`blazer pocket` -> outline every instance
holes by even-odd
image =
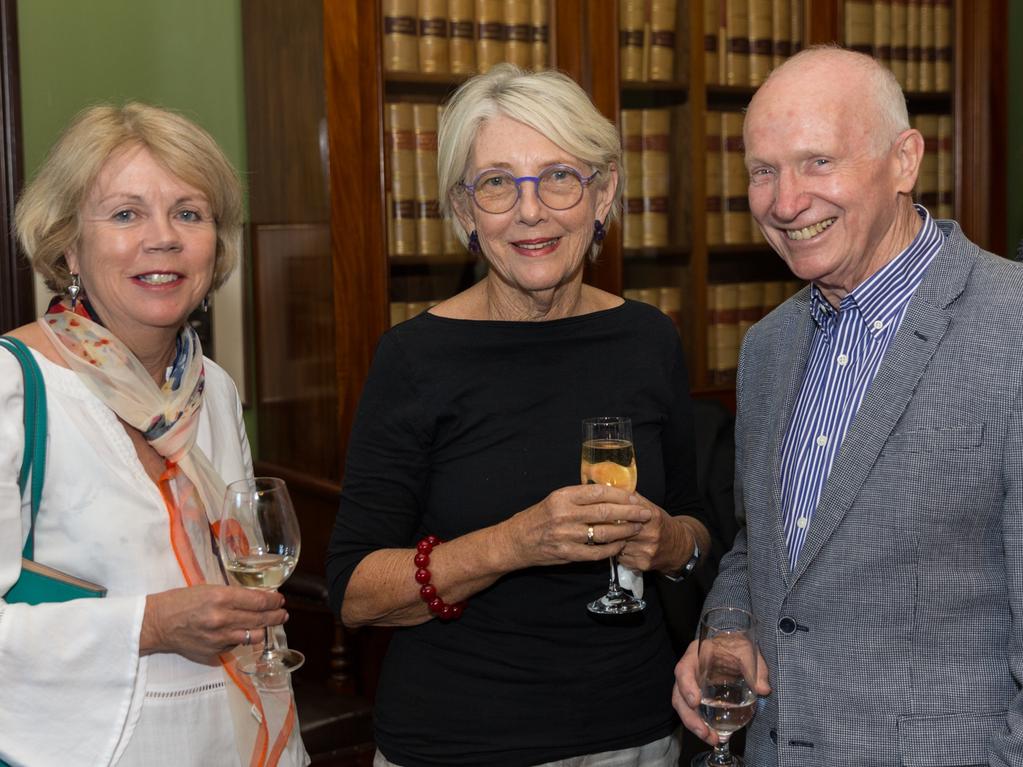
[[[889,439],[887,449],[893,452],[905,452],[928,453],[942,451],[969,450],[981,445],[984,433],[984,423],[953,427],[917,428],[894,432]]]
[[[968,767],[988,764],[988,749],[994,738],[1006,730],[1006,710],[993,712],[953,714],[934,716],[900,717],[898,724],[900,754],[904,767]]]

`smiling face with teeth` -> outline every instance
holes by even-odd
[[[139,357],[149,370],[162,371],[173,353],[175,336],[188,316],[211,289],[216,251],[216,227],[206,195],[163,168],[146,148],[135,145],[117,151],[105,162],[80,208],[80,237],[65,255],[71,272],[80,274],[83,289],[104,324]]]
[[[484,256],[490,268],[486,285],[493,304],[514,307],[517,314],[533,314],[529,305],[536,304],[546,315],[553,304],[575,301],[582,284],[583,265],[593,238],[594,220],[605,220],[611,207],[617,182],[617,170],[612,166],[606,179],[599,177],[585,189],[580,203],[566,210],[552,210],[539,201],[535,184],[523,181],[519,201],[507,213],[493,214],[482,211],[465,195],[454,207],[455,214],[467,233],[476,229]],[[535,129],[508,117],[499,115],[486,120],[478,130],[465,179],[468,184],[485,168],[503,168],[517,176],[538,176],[542,170],[557,164],[571,166],[587,177],[593,172],[590,167],[558,146]]]
[[[809,51],[775,72],[753,97],[744,125],[751,211],[768,240],[796,276],[815,283],[833,305],[908,246],[922,224],[910,199],[923,150],[920,132],[907,128],[889,141],[870,67],[878,66],[862,55],[836,50]]]

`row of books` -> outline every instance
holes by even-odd
[[[670,81],[675,79],[675,58],[677,31],[677,0],[619,0],[619,33],[620,77],[626,81]]]
[[[384,104],[385,143],[387,154],[386,204],[388,219],[388,256],[441,256],[463,253],[464,249],[449,226],[445,225],[440,213],[437,168],[437,126],[442,107],[434,103],[388,102]]]
[[[682,321],[682,288],[677,285],[668,285],[637,289],[625,289],[622,294],[624,298],[647,303],[658,308],[672,320],[676,327],[681,333]]]
[[[626,180],[623,203],[623,247],[627,249],[664,247],[670,245],[669,214],[672,191],[672,163],[670,157],[671,141],[681,142],[678,131],[672,131],[672,108],[654,109],[624,109],[619,113],[623,147],[623,162]]]
[[[492,65],[507,61],[527,69],[547,68],[549,60],[548,0],[382,0],[384,71],[468,74],[487,71]]]
[[[708,245],[764,243],[764,239],[759,227],[750,214],[748,199],[748,174],[744,160],[743,135],[743,113],[708,110],[705,115],[706,119],[706,224]]]
[[[390,326],[392,327],[416,316],[439,303],[445,299],[434,299],[427,301],[392,301],[389,306],[390,310]]]
[[[892,70],[906,91],[915,92],[942,92],[950,90],[952,85],[952,13],[951,0],[845,0],[845,44],[852,49],[871,55],[882,62]]]
[[[919,172],[914,196],[915,200],[927,208],[935,218],[954,218],[953,200],[954,196],[953,140],[953,120],[951,115],[919,114],[911,116],[911,125],[922,133],[925,143],[925,151]]]
[[[773,68],[803,47],[803,0],[703,0],[703,18],[705,79],[708,84],[755,87],[761,84]]]
[[[798,280],[783,281],[764,281],[729,283],[712,283],[707,286],[707,369],[710,382],[715,385],[733,385],[738,359],[740,346],[746,332],[752,325],[803,287],[804,283]]]

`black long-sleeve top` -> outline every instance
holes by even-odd
[[[380,548],[411,548],[428,533],[447,540],[500,522],[543,499],[555,489],[580,483],[581,419],[598,415],[624,415],[632,418],[638,470],[638,491],[673,515],[703,516],[697,492],[687,376],[678,336],[669,320],[653,307],[629,301],[616,308],[544,323],[453,320],[424,313],[383,335],[361,400],[350,442],[341,501],[327,559],[332,608],[339,612],[350,576],[363,557]],[[451,623],[435,620],[395,631],[381,674],[375,718],[377,745],[389,760],[406,767],[433,765],[516,766],[640,745],[668,734],[679,724],[670,704],[674,660],[655,588],[646,588],[647,608],[638,618],[595,618],[585,605],[606,591],[610,568],[604,561],[524,569],[511,573],[470,598],[464,617]]]

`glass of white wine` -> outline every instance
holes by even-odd
[[[225,568],[237,583],[248,588],[274,591],[290,576],[298,561],[300,550],[299,526],[287,488],[283,480],[270,477],[257,477],[233,482],[227,487],[220,522],[218,539],[220,555]],[[241,671],[259,678],[271,677],[296,671],[304,662],[304,656],[296,650],[277,647],[271,627],[266,625],[262,652],[238,659],[237,666]]]
[[[755,636],[755,620],[749,612],[738,608],[722,607],[708,610],[701,620],[698,647],[699,682],[701,687],[700,716],[717,736],[718,742],[714,750],[697,755],[691,763],[691,767],[743,767],[744,761],[730,752],[728,743],[732,734],[748,724],[754,716],[757,698],[752,688],[756,678],[758,653]]]
[[[582,445],[581,480],[583,484],[602,484],[621,488],[630,492],[636,489],[637,473],[630,418],[616,417],[585,418],[582,423]],[[609,559],[611,572],[608,593],[586,606],[590,612],[603,615],[620,615],[638,612],[645,608],[645,602],[621,587],[619,579],[617,558],[613,556]]]

